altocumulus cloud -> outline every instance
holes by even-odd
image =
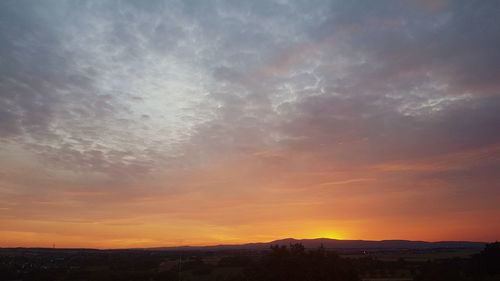
[[[1,163],[0,200],[7,202],[17,195],[43,193],[31,185],[36,180],[45,193],[82,189],[107,192],[124,200],[158,192],[217,192],[226,196],[261,196],[269,183],[296,189],[298,183],[308,187],[330,182],[376,184],[374,170],[383,173],[388,184],[410,190],[426,183],[440,181],[456,187],[449,192],[457,194],[455,208],[462,202],[472,186],[477,194],[492,194],[490,198],[498,198],[498,166],[500,134],[500,27],[497,16],[500,12],[500,1],[238,1],[7,1],[0,2],[0,149]],[[241,163],[240,179],[220,179],[221,168],[211,176],[200,176],[204,183],[193,183],[184,173],[226,165],[229,174],[233,166],[226,163]],[[414,168],[409,164],[442,159],[457,159],[461,154],[460,165],[437,171]],[[342,177],[296,180],[289,173],[322,173],[326,171]],[[101,193],[92,193],[73,200],[94,200]],[[12,171],[13,166],[26,171],[24,176]],[[415,181],[415,187],[408,186],[407,180]],[[141,186],[131,182],[149,182]]]

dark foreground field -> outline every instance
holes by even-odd
[[[327,280],[339,281],[372,280],[386,281],[391,280],[462,281],[500,280],[500,243],[493,243],[478,251],[467,249],[411,249],[355,250],[343,249],[335,252],[321,247],[314,249],[306,249],[301,244],[275,245],[266,250],[220,250],[216,251],[198,250],[167,251],[153,250],[98,250],[76,249],[0,249],[0,280],[31,280],[35,281],[52,280],[121,280],[187,280],[236,280],[283,281],[306,280],[316,281]]]

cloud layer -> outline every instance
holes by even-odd
[[[25,245],[39,241],[50,244],[56,238],[67,245],[108,247],[263,240],[285,236],[362,238],[455,239],[495,240],[500,233],[500,225],[490,221],[500,214],[499,203],[500,129],[500,25],[497,18],[500,4],[493,1],[200,1],[46,1],[2,1],[0,5],[0,233],[5,233],[6,245]]]

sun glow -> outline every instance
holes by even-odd
[[[346,236],[340,233],[335,231],[321,231],[314,235],[311,235],[316,238],[322,238],[337,239],[341,240],[346,239]]]

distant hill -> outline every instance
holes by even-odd
[[[183,246],[161,247],[147,248],[107,249],[73,248],[4,248],[0,247],[0,251],[34,251],[38,252],[42,251],[47,252],[63,251],[70,252],[97,251],[195,251],[199,250],[208,251],[241,250],[264,250],[268,249],[273,245],[287,245],[299,243],[310,249],[319,248],[322,244],[326,249],[351,250],[383,250],[424,249],[463,249],[482,250],[487,243],[483,242],[457,241],[444,241],[434,242],[401,240],[383,240],[379,241],[365,240],[341,240],[325,238],[307,239],[298,239],[289,238],[268,242],[240,244],[215,245],[211,246]]]
[[[307,248],[316,248],[322,246],[328,249],[356,249],[360,250],[369,249],[373,250],[377,249],[381,250],[386,249],[482,249],[487,244],[483,242],[453,241],[428,242],[424,241],[396,240],[383,240],[379,241],[361,240],[341,240],[325,238],[309,239],[298,239],[288,238],[270,242],[241,244],[205,246],[190,246],[149,248],[152,250],[252,250],[267,249],[272,245],[286,245],[300,243]]]

